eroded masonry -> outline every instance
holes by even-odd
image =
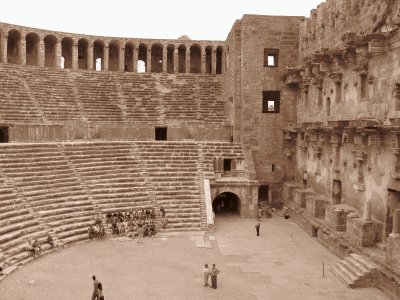
[[[0,23],[0,142],[0,183],[1,193],[0,264],[7,268],[14,268],[32,259],[22,246],[31,238],[44,239],[49,234],[61,245],[87,238],[87,228],[96,214],[164,207],[169,220],[168,230],[213,230],[213,212],[235,212],[245,217],[256,217],[259,205],[284,206],[292,218],[309,233],[345,260],[331,269],[350,287],[375,285],[397,298],[400,294],[400,1],[329,0],[311,12],[310,18],[246,15],[234,23],[226,41],[194,41],[185,36],[175,40],[154,40],[92,36],[48,31]]]

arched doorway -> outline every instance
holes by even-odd
[[[224,192],[220,194],[213,200],[213,210],[215,214],[240,214],[240,201],[239,197],[235,194],[230,192]]]

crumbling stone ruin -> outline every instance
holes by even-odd
[[[50,234],[59,246],[87,238],[86,229],[95,214],[113,211],[164,207],[169,219],[169,230],[213,230],[212,206],[221,208],[221,203],[229,203],[229,209],[245,217],[256,217],[258,204],[264,203],[277,208],[284,204],[286,213],[320,242],[344,259],[331,269],[350,287],[375,285],[394,297],[400,297],[400,69],[400,0],[328,0],[311,11],[310,18],[277,16],[245,15],[234,23],[226,41],[192,41],[186,35],[176,40],[153,40],[94,36],[56,32],[0,23],[0,223],[0,263],[10,269],[33,258],[21,249],[28,239],[44,239]]]

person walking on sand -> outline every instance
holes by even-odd
[[[98,297],[98,286],[99,282],[96,280],[96,276],[93,275],[92,277],[93,281],[93,287],[92,300],[96,300],[100,299]]]
[[[216,267],[214,263],[212,266],[212,269],[210,273],[211,277],[211,281],[212,285],[211,288],[217,289],[217,276],[220,272]]]
[[[255,224],[256,232],[257,236],[259,236],[260,226],[260,220],[261,219],[257,218],[256,225]]]
[[[210,270],[208,264],[205,264],[203,272],[204,274],[204,287],[209,286],[208,281],[210,274]]]

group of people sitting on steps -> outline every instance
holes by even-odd
[[[32,240],[28,240],[28,246],[25,247],[25,251],[29,251],[30,252],[34,255],[39,255],[43,252],[42,243],[39,239],[36,239]],[[47,244],[52,248],[56,245],[55,244],[51,235],[48,232],[46,239],[44,243]]]
[[[141,210],[137,210],[112,212],[108,212],[105,217],[107,223],[112,230],[112,235],[121,235],[134,238],[136,236],[150,236],[155,235],[157,231],[156,220],[156,214],[154,208],[150,209],[143,209]],[[88,229],[88,234],[90,239],[97,238],[102,238],[106,236],[105,228],[99,214],[96,214],[94,225],[90,225]],[[165,229],[168,222],[167,221],[164,208],[161,205],[160,212],[162,227]]]

